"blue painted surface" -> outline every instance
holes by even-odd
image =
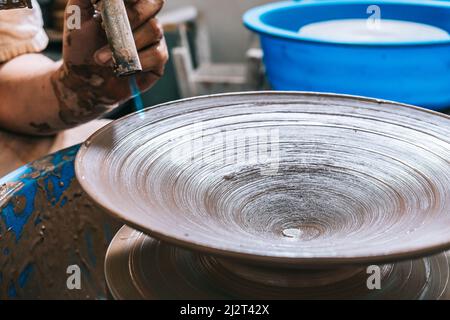
[[[32,188],[17,192],[16,196],[22,196],[26,198],[26,206],[23,211],[16,214],[14,211],[15,207],[11,202],[3,209],[1,214],[7,229],[15,233],[16,237],[16,243],[20,239],[24,225],[28,222],[29,217],[31,216],[34,211],[34,200],[36,193],[36,188]]]
[[[96,258],[93,246],[92,238],[90,230],[86,230],[84,234],[85,238],[88,256],[90,261],[95,268],[96,262]]]
[[[35,226],[41,223],[42,223],[42,218],[39,216],[35,219],[34,224]]]
[[[38,182],[39,178],[43,177],[45,192],[48,200],[53,206],[57,205],[60,200],[63,193],[70,185],[75,176],[73,161],[80,146],[76,146],[51,155],[45,159],[55,166],[55,170],[50,174],[46,168],[35,168],[30,165],[25,166],[0,179],[0,185],[7,183],[9,184],[20,183],[24,185],[13,195],[17,197],[24,197],[26,200],[26,205],[22,211],[15,213],[15,207],[12,201],[1,211],[1,216],[8,230],[14,232],[17,242],[19,241],[24,227],[34,211],[35,198],[39,187],[41,187]],[[36,225],[40,223],[40,219],[33,221]],[[62,206],[66,203],[67,199],[62,201],[60,205]]]
[[[20,274],[18,280],[19,286],[22,288],[24,288],[30,276],[33,271],[33,266],[32,264],[28,264]]]
[[[82,238],[78,240],[78,233],[66,243],[61,243],[62,252],[47,250],[45,241],[39,242],[38,251],[29,260],[30,248],[30,240],[39,240],[40,235],[45,229],[46,239],[51,239],[49,243],[53,248],[59,244],[58,239],[58,223],[52,224],[52,228],[43,228],[43,223],[47,221],[47,217],[40,214],[52,206],[57,209],[78,201],[87,202],[76,180],[74,168],[74,162],[79,146],[74,146],[51,155],[25,166],[0,179],[0,185],[6,193],[0,212],[0,245],[6,238],[8,247],[4,245],[0,247],[0,265],[6,266],[4,270],[0,270],[0,298],[28,298],[32,295],[46,296],[47,291],[44,286],[49,284],[38,277],[51,277],[51,274],[43,275],[36,270],[52,270],[56,266],[47,264],[47,256],[58,255],[57,268],[63,272],[68,265],[77,264],[81,268],[83,276],[83,288],[79,292],[64,292],[67,296],[84,299],[88,296],[97,299],[105,299],[106,291],[102,283],[104,278],[102,265],[109,241],[119,225],[100,211],[91,210],[90,206],[79,215],[91,215],[88,223],[79,225],[82,229]],[[70,215],[68,219],[78,225],[78,217]],[[77,232],[69,227],[70,231],[63,228],[63,232]],[[103,246],[97,247],[95,241],[101,241]],[[61,222],[62,226],[67,227],[67,220]],[[59,298],[51,293],[52,298]],[[65,213],[63,208],[59,213]],[[39,255],[43,250],[44,256]],[[65,218],[58,214],[58,218]],[[32,232],[27,235],[23,232]]]
[[[263,50],[267,76],[273,88],[277,90],[299,90],[340,93],[367,96],[403,102],[438,110],[450,107],[450,40],[401,43],[369,43],[363,44],[331,42],[299,36],[297,31],[303,26],[310,23],[327,20],[356,18],[365,19],[369,17],[366,11],[369,5],[378,5],[381,10],[381,18],[396,19],[428,24],[441,28],[450,33],[450,3],[443,1],[382,1],[351,0],[345,1],[301,2],[278,2],[252,9],[244,15],[244,22],[247,27],[259,34]]]
[[[8,285],[8,297],[11,298],[16,298],[17,296],[17,291],[15,285],[13,281],[9,281],[11,282]]]
[[[61,206],[59,207],[64,207],[67,202],[67,197],[63,197],[59,205]]]
[[[21,198],[26,200],[26,204],[23,209],[19,211],[15,205],[14,200],[9,202],[0,212],[0,217],[3,221],[8,231],[14,232],[16,243],[20,241],[25,226],[34,212],[35,208],[35,199],[39,188],[43,188],[48,200],[53,206],[58,205],[64,206],[68,199],[62,196],[64,191],[68,188],[75,177],[73,161],[80,146],[75,146],[44,158],[41,162],[45,162],[48,165],[36,166],[36,162],[22,167],[8,175],[0,179],[0,185],[6,184],[20,187],[13,194],[13,199]],[[17,298],[17,285],[21,288],[25,287],[32,277],[34,268],[33,264],[28,264],[20,273],[15,281],[10,279],[7,288],[7,294],[9,298]],[[10,248],[4,248],[1,253],[7,257],[10,253]],[[42,222],[41,218],[37,217],[32,223],[36,226]],[[3,274],[0,274],[0,285],[3,280]]]

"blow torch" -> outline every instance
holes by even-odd
[[[112,51],[116,74],[120,77],[134,74],[143,70],[139,58],[132,31],[123,0],[93,0],[95,8],[101,14],[103,26],[110,46]]]

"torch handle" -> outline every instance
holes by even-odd
[[[103,24],[109,44],[113,54],[113,58],[115,66],[115,71],[118,76],[124,76],[133,74],[142,70],[132,31],[123,0],[101,0],[96,3],[97,9],[100,13],[102,18]]]

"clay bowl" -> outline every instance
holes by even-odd
[[[315,93],[259,92],[206,96],[160,105],[115,121],[94,134],[81,148],[76,160],[76,173],[84,190],[101,206],[128,225],[164,242],[219,257],[236,258],[243,263],[304,268],[387,262],[424,256],[450,249],[450,118],[445,115],[407,105],[358,97]]]

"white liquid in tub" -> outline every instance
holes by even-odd
[[[299,35],[306,37],[325,41],[329,41],[353,43],[369,43],[386,42],[390,43],[422,41],[450,40],[450,34],[442,29],[431,25],[407,21],[383,19],[376,21],[364,19],[341,19],[339,20],[331,20],[308,24],[299,29]]]

